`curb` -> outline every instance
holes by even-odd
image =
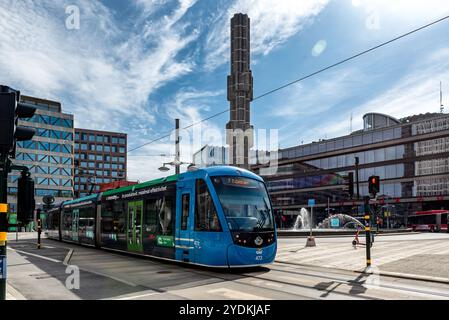
[[[418,234],[421,232],[414,232],[410,231],[408,232],[387,233],[381,233],[383,232],[378,233],[374,233],[375,236],[390,236],[405,235],[414,234]],[[342,234],[322,235],[313,235],[315,239],[316,238],[325,238],[346,237],[354,237],[356,233],[351,234]],[[294,234],[290,235],[284,234],[278,234],[278,238],[284,239],[291,238],[306,238],[310,235],[308,233],[307,235],[301,234]],[[362,231],[359,233],[365,235],[365,231]]]
[[[409,274],[398,273],[379,270],[375,272],[363,270],[344,269],[335,267],[326,267],[308,264],[293,263],[279,260],[275,260],[275,262],[283,264],[288,264],[300,266],[308,268],[321,268],[331,270],[336,270],[361,274],[371,274],[369,275],[375,274],[381,276],[410,280],[418,281],[422,281],[443,284],[449,284],[449,278],[444,278],[438,277]]]
[[[6,300],[27,300],[23,295],[8,283],[7,282],[6,295]]]
[[[375,273],[373,272],[361,271],[353,270],[353,272],[363,274],[376,274],[382,276],[411,280],[417,281],[421,281],[437,283],[444,284],[449,284],[449,279],[447,278],[428,276],[412,274],[406,274],[379,270],[379,271]]]

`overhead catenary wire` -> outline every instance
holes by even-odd
[[[253,97],[253,101],[260,99],[276,92],[286,88],[292,85],[305,80],[336,67],[355,59],[361,56],[376,50],[413,34],[422,30],[449,19],[449,15],[433,21],[427,24],[396,37],[380,44],[346,58],[316,71],[307,75],[287,83],[276,88],[268,91],[254,98]],[[135,151],[153,143],[161,140],[171,136],[175,129],[174,129],[161,136],[129,150],[128,153]],[[181,128],[181,130],[186,130],[192,127],[209,120],[219,116],[230,111],[230,107],[228,109],[221,111],[206,118],[200,120],[189,125],[185,127]]]

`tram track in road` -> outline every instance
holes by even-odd
[[[303,281],[302,283],[277,279],[273,279],[265,277],[262,275],[255,275],[253,274],[261,271],[241,272],[234,271],[231,273],[224,273],[220,275],[216,272],[204,270],[189,270],[194,273],[207,274],[207,275],[223,281],[236,283],[250,287],[253,289],[256,288],[273,291],[283,294],[293,295],[303,299],[320,299],[320,296],[332,294],[332,295],[336,296],[330,299],[335,299],[338,297],[347,299],[349,297],[358,299],[373,300],[380,300],[381,298],[377,297],[373,297],[365,294],[362,296],[339,291],[335,291],[336,287],[326,293],[325,290],[318,290],[317,287],[321,282],[313,282],[309,279],[299,278],[293,280],[298,281],[298,280]],[[309,290],[309,294],[304,294],[292,293],[287,287],[295,287],[304,290]],[[265,282],[265,286],[261,284],[249,283],[244,281],[250,279],[258,280]],[[284,287],[284,290],[272,288],[274,287],[269,285],[272,284],[277,287]],[[236,276],[240,276],[243,278],[229,279],[232,275]],[[270,266],[267,268],[271,271],[280,272]],[[332,280],[335,278],[329,277],[324,277],[320,277],[327,280]],[[345,284],[342,280],[338,285]],[[359,289],[366,289],[360,285]],[[308,282],[310,284],[305,284],[304,282]],[[319,277],[318,275],[313,278]],[[269,274],[269,272],[263,274]],[[317,294],[318,291],[321,294]]]
[[[324,278],[334,282],[350,284],[375,289],[376,288],[401,292],[424,295],[432,297],[439,297],[448,300],[449,298],[449,286],[447,286],[446,292],[439,291],[433,291],[429,288],[425,289],[420,289],[415,286],[412,286],[404,284],[399,285],[395,284],[391,284],[391,281],[380,280],[378,284],[355,283],[354,280],[346,279],[352,276],[351,273],[359,275],[373,276],[374,275],[365,273],[339,269],[336,272],[335,269],[326,270],[329,268],[311,266],[309,265],[302,265],[297,263],[283,262],[276,262],[269,268],[278,272],[284,272],[290,274],[294,274],[306,277]],[[276,268],[276,265],[285,265],[291,268],[300,268],[301,272],[297,270],[287,270],[280,268]],[[419,284],[429,284],[428,282],[419,279],[409,280],[410,281]],[[322,274],[325,273],[335,275],[333,276],[327,276]],[[396,282],[402,279],[395,278]],[[380,274],[380,278],[385,277]]]
[[[366,282],[369,275],[341,269],[333,269],[287,262],[276,262],[264,268],[226,271],[222,271],[170,263],[172,272],[178,273],[179,281],[169,281],[168,275],[166,286],[163,279],[159,278],[160,285],[154,288],[139,283],[138,278],[144,276],[143,264],[149,263],[148,277],[164,268],[164,262],[156,261],[152,259],[146,260],[126,255],[92,255],[92,248],[79,247],[57,244],[52,250],[40,252],[33,250],[29,252],[19,244],[16,250],[26,255],[32,254],[41,258],[48,260],[57,258],[59,264],[69,263],[72,256],[78,259],[89,260],[89,265],[80,265],[82,271],[91,273],[133,286],[138,286],[146,290],[144,294],[138,294],[136,298],[156,298],[161,294],[173,294],[191,292],[207,299],[209,291],[216,291],[220,287],[236,294],[255,295],[261,299],[269,299],[273,297],[277,299],[347,299],[351,298],[360,299],[394,299],[395,294],[401,299],[420,298],[449,299],[449,286],[445,287],[431,286],[422,281],[406,281],[394,278],[382,280],[377,286]],[[99,264],[105,256],[111,258],[107,260],[121,268],[135,267],[135,261],[139,261],[140,268],[137,277],[127,274],[120,274],[120,269],[111,268],[100,273],[92,267]],[[182,274],[189,278],[199,276],[197,281],[185,282],[180,279]],[[52,251],[64,249],[64,255],[56,257]],[[212,294],[227,297],[225,293],[216,292]],[[99,256],[99,260],[90,261],[95,256]],[[132,295],[125,299],[134,299]],[[146,292],[152,291],[151,295]],[[81,256],[74,254],[78,252]]]

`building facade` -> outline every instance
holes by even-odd
[[[34,128],[36,132],[32,140],[19,142],[17,143],[16,154],[13,164],[27,166],[35,182],[35,193],[36,207],[42,206],[42,197],[46,195],[53,195],[57,201],[71,200],[73,196],[73,143],[74,134],[73,115],[69,114],[63,113],[59,102],[21,95],[21,101],[33,105],[36,109],[35,115],[31,118],[26,120],[20,119],[19,125],[27,127]],[[19,171],[12,171],[8,178],[8,203],[10,204],[11,212],[16,212],[17,206],[17,181],[20,175]]]
[[[82,197],[94,192],[100,192],[100,184],[121,180],[126,180],[127,174],[127,135],[123,133],[100,131],[76,128],[75,131],[75,160],[76,164],[74,182],[75,197]]]
[[[368,178],[373,175],[379,176],[381,180],[380,192],[374,203],[377,210],[392,212],[395,223],[402,225],[407,225],[407,216],[419,211],[435,209],[449,209],[449,115],[441,113],[417,115],[398,120],[383,114],[370,113],[364,116],[364,129],[349,135],[279,150],[279,166],[276,175],[265,176],[276,213],[284,221],[290,221],[302,208],[307,207],[308,199],[316,199],[317,206],[315,211],[317,223],[332,213],[345,213],[355,216],[360,215],[364,196],[368,195]],[[356,178],[354,184],[354,197],[349,196],[345,179],[351,171],[359,180],[359,194],[358,198]],[[253,171],[259,172],[261,165],[252,166]],[[356,166],[356,156],[360,163]]]
[[[228,151],[226,147],[220,146],[221,147],[215,146],[205,145],[198,151],[193,155],[193,163],[196,167],[200,168],[218,165],[228,165]]]
[[[231,67],[230,74],[227,79],[227,98],[230,103],[230,120],[226,126],[226,142],[229,147],[229,163],[243,168],[249,168],[249,149],[254,145],[253,128],[250,123],[250,103],[253,99],[253,79],[250,67],[250,18],[245,14],[234,14],[234,16],[231,20]]]

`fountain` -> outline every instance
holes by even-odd
[[[311,224],[310,218],[310,214],[307,209],[303,208],[302,208],[296,219],[295,223],[292,230],[296,231],[301,230],[308,230],[310,227],[310,222]]]
[[[313,235],[330,235],[332,234],[337,235],[354,234],[358,228],[364,229],[364,225],[362,222],[351,216],[346,214],[334,214],[326,218],[315,226],[313,225],[313,221],[310,221],[310,212],[306,208],[302,208],[297,215],[293,225],[290,229],[282,230],[278,230],[278,233],[282,233],[284,235],[301,235],[305,236],[309,234],[311,223],[313,228],[312,231]],[[338,219],[338,225],[331,222],[337,222],[333,219]]]
[[[327,229],[331,228],[330,220],[334,219],[338,219],[339,221],[339,225],[338,229],[350,229],[349,227],[352,225],[359,226],[363,228],[364,228],[364,225],[358,220],[353,217],[346,214],[334,214],[323,220],[318,226],[318,228],[323,229]]]

